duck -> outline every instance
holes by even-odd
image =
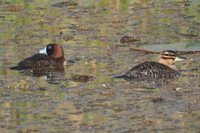
[[[131,81],[136,80],[134,81],[140,80],[157,79],[161,80],[162,79],[171,79],[176,78],[180,76],[180,73],[175,65],[176,60],[177,61],[181,61],[187,59],[184,57],[180,57],[182,56],[177,55],[177,53],[171,50],[166,50],[162,52],[161,51],[159,59],[156,63],[156,61],[148,61],[137,65],[125,73],[125,74],[117,76],[114,76],[114,78],[122,78],[126,80]]]
[[[48,68],[55,68],[62,67],[67,64],[66,63],[64,56],[64,52],[62,46],[59,45],[54,43],[50,43],[52,44],[48,44],[45,48],[39,50],[39,53],[25,59],[20,62],[15,66],[10,68],[12,70],[26,70],[31,69]]]

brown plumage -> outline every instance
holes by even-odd
[[[37,54],[27,58],[20,62],[19,62],[17,66],[13,67],[12,67],[9,69],[16,70],[22,70],[38,68],[43,68],[47,67],[50,68],[59,67],[63,67],[63,66],[65,62],[63,48],[60,46],[56,44],[50,44],[48,45],[47,45],[45,49],[44,49],[46,53],[44,54]]]
[[[116,76],[113,78],[124,78],[124,79],[129,81],[134,80],[140,80],[157,79],[170,79],[174,78],[179,77],[180,74],[176,68],[175,64],[174,66],[175,61],[186,59],[183,57],[178,56],[175,52],[169,50],[161,53],[160,58],[158,62],[151,61],[149,62],[145,62],[138,65],[134,67],[124,74],[125,75]]]

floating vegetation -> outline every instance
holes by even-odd
[[[199,0],[170,0],[168,1],[158,0],[46,0],[0,0],[0,8],[1,12],[0,17],[0,89],[0,119],[0,132],[78,132],[117,132],[121,133],[138,132],[199,132],[200,105],[199,103],[200,93],[199,89],[200,87],[200,58],[199,54],[200,48],[200,37]],[[164,50],[172,50],[176,51],[180,54],[187,54],[188,60],[177,64],[177,68],[182,70],[180,78],[176,80],[164,81],[160,80],[156,83],[153,79],[141,80],[132,84],[123,80],[116,80],[112,78],[114,74],[123,73],[140,63],[147,61],[156,60],[158,54]],[[63,70],[48,69],[48,68],[21,73],[17,71],[12,71],[8,69],[16,64],[17,62],[36,52],[47,43],[57,43],[63,45],[67,63]]]
[[[135,38],[134,36],[123,36],[120,40],[121,43],[130,43],[139,42],[140,40]]]
[[[28,90],[30,87],[28,82],[24,80],[21,80],[17,81],[13,83],[8,86],[9,89],[24,90]]]
[[[6,5],[4,8],[3,6],[3,11],[8,12],[18,12],[22,10],[22,7],[20,5],[14,4],[10,4]]]
[[[160,97],[155,97],[157,98],[153,98],[152,101],[152,102],[157,103],[165,101],[164,100],[164,99]]]
[[[74,75],[73,77],[72,75],[72,80],[76,82],[86,82],[91,81],[95,78],[93,76],[83,75]]]
[[[53,4],[52,6],[61,8],[64,7],[76,7],[78,4],[76,2],[72,1],[63,1],[65,2],[61,2]]]

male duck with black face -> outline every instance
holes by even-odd
[[[142,63],[134,67],[124,74],[125,75],[116,76],[113,78],[122,78],[128,81],[137,80],[141,80],[146,79],[144,80],[152,79],[159,80],[164,79],[162,80],[172,79],[180,76],[180,74],[175,65],[176,60],[177,61],[181,61],[186,59],[185,57],[181,57],[177,55],[174,51],[169,50],[161,52],[158,62],[151,61]]]

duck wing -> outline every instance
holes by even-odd
[[[47,55],[41,54],[37,54],[35,55],[34,55],[23,60],[24,61],[19,62],[17,66],[13,67],[12,67],[9,69],[16,70],[22,70],[34,68],[43,67],[48,66],[50,64],[49,61],[51,62],[51,60],[49,56]]]

